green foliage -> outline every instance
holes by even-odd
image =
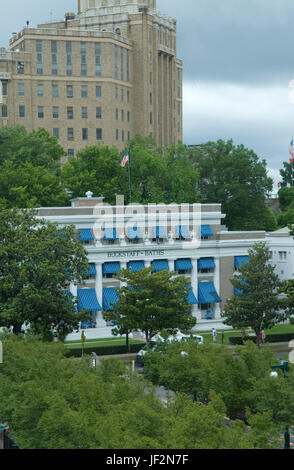
[[[230,230],[263,230],[272,231],[276,229],[276,222],[274,214],[266,205],[266,198],[272,189],[272,181],[267,175],[266,160],[260,161],[255,153],[241,145],[234,147],[232,140],[225,142],[220,140],[216,142],[209,142],[191,151],[191,161],[200,174],[198,190],[202,203],[222,203],[222,211],[226,214],[225,223]]]
[[[145,332],[147,342],[154,335],[161,330],[167,330],[172,334],[177,329],[190,329],[195,325],[196,321],[194,317],[188,315],[191,307],[188,301],[188,284],[187,279],[183,276],[174,277],[176,273],[166,271],[152,272],[153,268],[149,267],[134,273],[126,269],[119,272],[117,278],[131,288],[127,287],[123,287],[117,290],[119,298],[114,311],[104,311],[103,315],[106,320],[115,322],[117,326],[114,330],[114,334],[125,334],[133,330],[140,330]]]
[[[290,187],[294,186],[294,164],[292,163],[287,162],[283,162],[283,169],[280,170],[280,174],[282,177],[281,187],[284,188],[285,188],[289,185]]]
[[[15,333],[20,333],[22,327],[25,323],[37,334],[41,334],[43,338],[50,339],[53,335],[63,338],[70,332],[78,328],[80,317],[75,311],[72,295],[64,293],[64,289],[68,289],[71,281],[82,281],[81,273],[86,271],[88,267],[86,252],[82,246],[76,239],[76,233],[73,226],[65,227],[60,231],[56,225],[34,217],[34,213],[30,211],[21,212],[14,210],[8,210],[2,209],[0,213],[0,237],[2,241],[0,251],[0,326],[11,327]]]
[[[275,447],[275,434],[267,413],[256,415],[249,434],[241,422],[231,423],[227,426],[224,420],[225,407],[222,399],[211,391],[212,402],[207,406],[202,406],[193,402],[183,395],[178,395],[166,405],[154,396],[154,390],[138,377],[130,377],[129,373],[124,373],[123,366],[116,361],[105,361],[96,370],[89,366],[87,357],[83,360],[69,360],[64,358],[64,346],[59,343],[44,344],[34,338],[24,339],[12,335],[4,340],[4,363],[0,365],[0,421],[9,423],[11,437],[21,449],[183,449],[262,448]]]
[[[222,313],[224,323],[236,328],[251,327],[255,332],[259,342],[259,334],[262,329],[269,328],[286,319],[287,315],[281,310],[283,303],[279,297],[279,289],[282,285],[274,271],[275,269],[269,262],[269,250],[266,244],[257,242],[249,252],[249,262],[238,268],[238,272],[231,281],[234,287],[243,292],[243,295],[234,295],[228,300]]]
[[[93,346],[89,343],[84,346],[84,353],[87,354],[94,352],[98,355],[111,355],[124,354],[128,352],[133,353],[137,353],[144,345],[144,343],[136,344],[129,344],[129,351],[126,345],[116,345],[116,344],[105,346]],[[66,353],[67,357],[81,357],[82,353],[82,347],[76,348],[78,347],[67,347],[67,351]]]
[[[50,136],[48,132],[43,129],[27,133],[23,127],[18,126],[0,128],[0,206],[8,208],[32,208],[38,206],[46,206],[50,205],[55,206],[66,205],[68,202],[68,196],[60,184],[60,161],[62,156],[65,155],[64,151],[58,143],[56,138]]]
[[[267,334],[265,340],[266,343],[289,342],[287,341],[294,339],[294,333],[280,333],[278,334]],[[229,340],[230,344],[237,345],[241,345],[244,343],[242,337],[230,337]],[[251,337],[246,335],[245,340],[246,341],[252,341],[256,342],[256,336]]]

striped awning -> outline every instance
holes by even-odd
[[[116,240],[118,239],[116,231],[116,228],[105,228],[104,231],[104,240]]]
[[[78,311],[85,309],[91,312],[99,311],[102,310],[102,309],[97,299],[96,293],[95,289],[78,289]]]
[[[247,256],[235,256],[235,269],[238,269],[238,267],[242,266],[248,262],[249,262],[249,257]]]
[[[215,269],[216,267],[213,258],[200,258],[198,261],[198,268],[199,270],[204,269]]]
[[[92,233],[91,229],[78,229],[78,240],[82,242],[90,241],[94,240],[94,237]]]
[[[183,225],[184,226],[177,226],[176,229],[176,238],[181,238],[179,237],[186,238],[191,238],[191,235],[187,226]]]
[[[204,304],[219,303],[223,302],[222,301],[217,293],[213,282],[208,282],[204,281],[206,282],[200,282],[198,285],[198,297],[199,303]]]
[[[192,289],[192,288],[191,286],[188,292],[188,300],[191,305],[199,304],[198,303],[197,299],[196,297]]]
[[[141,233],[140,228],[136,227],[133,227],[128,229],[128,238],[131,240],[137,239],[141,239],[143,238]]]
[[[214,234],[210,226],[211,225],[201,225],[201,237],[212,237]]]
[[[103,288],[103,310],[108,311],[112,311],[116,309],[110,304],[116,304],[118,300],[118,296],[117,295],[116,290],[114,287],[111,287],[107,288]]]
[[[139,271],[143,269],[144,269],[145,265],[144,266],[144,261],[129,261],[127,265],[128,269],[130,269],[132,273]]]
[[[102,269],[102,273],[105,274],[117,274],[120,269],[120,263],[118,262],[107,262],[103,264]]]
[[[191,260],[192,259],[179,259],[175,261],[175,270],[178,271],[188,271],[193,270],[193,266]]]
[[[95,263],[89,263],[89,269],[87,274],[90,275],[96,275],[96,270]]]
[[[157,227],[152,227],[152,237],[153,239],[162,238],[168,238],[166,233],[164,227],[160,226],[155,226]]]
[[[154,260],[152,263],[154,273],[155,272],[167,270],[169,270],[168,260]]]

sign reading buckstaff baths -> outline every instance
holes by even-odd
[[[109,252],[108,254],[108,258],[137,258],[142,257],[159,256],[163,256],[165,252],[163,251],[165,250],[139,250],[137,251],[129,251],[113,252]]]

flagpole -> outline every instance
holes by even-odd
[[[132,201],[132,194],[131,177],[131,169],[130,164],[131,166],[131,162],[130,147],[128,150],[129,157],[128,162],[128,171],[129,187],[129,202],[131,205]]]

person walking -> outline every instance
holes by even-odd
[[[213,342],[216,343],[217,339],[217,334],[218,334],[216,329],[214,327],[212,330]]]

